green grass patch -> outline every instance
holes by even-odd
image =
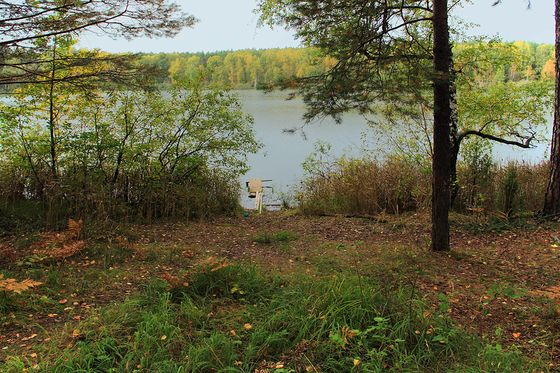
[[[116,304],[97,310],[77,326],[69,324],[67,330],[48,344],[39,345],[34,349],[40,358],[37,372],[109,371],[194,372],[252,372],[260,368],[280,372],[310,371],[337,372],[365,371],[370,372],[392,371],[397,372],[437,371],[476,372],[508,372],[529,371],[534,368],[519,352],[483,342],[453,325],[443,308],[436,312],[429,311],[411,288],[397,284],[381,285],[373,279],[350,275],[319,278],[305,276],[280,279],[265,276],[251,266],[221,265],[201,268],[191,276],[188,286],[172,288],[163,280],[152,281],[138,294]],[[21,357],[12,356],[0,366],[0,371],[19,372],[32,364]],[[77,330],[79,335],[71,337],[73,330]]]
[[[278,231],[273,233],[269,232],[261,232],[256,235],[253,240],[255,242],[261,244],[287,243],[296,240],[297,236],[293,233],[288,231]]]

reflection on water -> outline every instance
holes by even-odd
[[[240,98],[244,111],[254,117],[256,136],[265,146],[257,153],[249,156],[250,171],[242,177],[242,185],[245,186],[245,181],[252,178],[271,179],[271,184],[276,194],[293,191],[303,176],[302,162],[313,150],[314,145],[319,139],[332,145],[332,156],[350,155],[358,156],[363,148],[362,134],[367,133],[368,126],[366,120],[358,114],[350,113],[345,115],[342,124],[337,124],[330,118],[307,125],[300,131],[293,133],[286,133],[285,129],[301,128],[304,124],[302,117],[306,108],[300,99],[286,100],[287,92],[264,93],[259,91],[247,90],[236,92]],[[496,143],[494,147],[494,156],[498,161],[519,160],[534,162],[544,159],[548,146],[547,144],[540,144],[535,148],[527,150]],[[389,145],[381,139],[375,142],[375,148],[369,147],[367,151],[372,152],[378,147],[377,154],[382,155]],[[253,207],[254,201],[249,199],[243,189],[242,196],[243,207]]]

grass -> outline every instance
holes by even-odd
[[[311,278],[303,275],[291,278],[266,277],[253,267],[231,264],[212,270],[198,268],[187,287],[172,288],[162,280],[153,280],[139,293],[123,301],[94,311],[87,320],[68,328],[50,342],[37,347],[38,360],[12,356],[0,368],[3,372],[20,372],[31,365],[39,372],[114,371],[186,372],[252,372],[258,369],[280,372],[312,371],[351,372],[411,371],[504,372],[527,371],[534,367],[516,351],[485,343],[455,327],[445,313],[430,312],[411,288],[396,284],[386,288],[371,279],[354,276]]]
[[[260,244],[288,243],[289,242],[297,239],[297,237],[294,233],[287,231],[281,230],[283,231],[279,231],[272,233],[267,231],[258,233],[254,238],[253,241]]]
[[[289,244],[293,241],[297,240],[297,235],[289,231],[281,230],[273,233],[268,231],[264,231],[260,232],[253,238],[253,242],[254,242],[260,245],[269,245],[282,252],[289,253],[291,248]]]

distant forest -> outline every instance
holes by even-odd
[[[320,55],[317,50],[310,48],[287,48],[279,49],[225,51],[209,53],[173,53],[145,54],[141,55],[142,63],[155,68],[160,72],[159,83],[166,83],[203,76],[204,81],[208,84],[228,87],[234,89],[264,88],[282,82],[288,81],[292,78],[324,73],[337,62],[334,58]],[[507,43],[495,42],[496,48],[507,46],[512,47],[516,52],[515,59],[509,59],[500,67],[496,69],[494,79],[506,81],[535,80],[543,79],[550,80],[554,79],[554,63],[553,58],[554,46],[550,44],[540,44],[522,41]],[[454,46],[454,52],[459,61],[463,51],[474,43],[464,43]],[[491,49],[486,49],[487,53],[491,53]]]

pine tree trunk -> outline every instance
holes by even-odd
[[[56,148],[55,112],[54,101],[54,92],[56,73],[56,56],[57,40],[56,35],[53,40],[52,61],[52,67],[50,79],[49,102],[49,123],[48,123],[50,138],[51,171],[54,179],[56,180],[58,176],[57,153]]]
[[[560,0],[556,0],[555,3],[555,90],[555,101],[553,127],[550,161],[550,172],[545,199],[543,214],[546,216],[560,215]]]
[[[433,0],[433,32],[434,78],[433,86],[434,92],[434,114],[433,155],[432,166],[433,170],[432,183],[432,251],[446,251],[450,249],[449,242],[449,220],[448,216],[450,203],[450,131],[451,117],[450,94],[450,80],[451,48],[449,38],[447,0]]]

